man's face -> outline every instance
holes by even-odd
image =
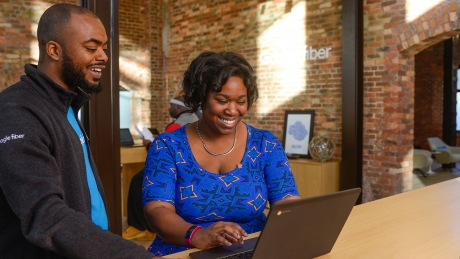
[[[79,87],[88,94],[92,94],[99,93],[102,89],[100,82],[101,75],[108,58],[105,52],[107,49],[107,38],[105,29],[100,21],[89,15],[84,14],[82,15],[72,15],[71,22],[71,29],[67,32],[69,35],[63,48],[62,59],[62,75],[64,84],[71,89]]]
[[[63,80],[65,84],[70,86],[79,87],[87,94],[96,94],[102,91],[102,87],[99,79],[92,80],[96,82],[91,82],[86,79],[85,73],[83,69],[73,62],[72,58],[68,55],[65,50],[63,53],[62,72],[63,70]]]

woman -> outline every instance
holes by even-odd
[[[148,250],[158,256],[182,251],[189,247],[206,248],[222,244],[242,243],[245,235],[262,230],[265,219],[264,209],[267,202],[274,203],[299,198],[297,189],[287,158],[281,145],[274,135],[268,131],[257,129],[245,123],[240,123],[247,111],[258,97],[256,78],[252,67],[241,55],[229,52],[216,53],[212,52],[203,52],[191,63],[184,75],[183,85],[185,103],[194,113],[201,107],[203,116],[199,121],[188,124],[173,132],[161,134],[154,140],[147,156],[143,186],[143,195],[144,211],[149,225],[158,235]]]

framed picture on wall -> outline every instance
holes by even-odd
[[[288,157],[296,157],[311,158],[309,152],[308,146],[313,136],[315,110],[286,110],[285,115],[283,133],[283,146]]]

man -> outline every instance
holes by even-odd
[[[199,119],[195,113],[191,113],[189,108],[185,106],[184,101],[184,97],[182,96],[178,96],[171,99],[170,104],[169,112],[171,117],[176,119],[173,122],[166,126],[165,131],[166,132],[171,132],[189,123],[195,122]]]
[[[108,58],[105,52],[107,48],[107,34],[100,20],[91,12],[85,8],[67,4],[58,4],[47,9],[40,19],[37,31],[40,52],[38,66],[29,64],[25,66],[25,75],[21,77],[20,81],[0,93],[0,258],[154,258],[144,248],[107,231],[108,225],[105,198],[101,182],[89,149],[86,136],[77,119],[76,115],[81,106],[102,89],[100,83],[101,73]]]
[[[128,228],[121,234],[124,238],[129,240],[133,239],[138,240],[153,240],[156,235],[149,228],[145,219],[142,204],[142,187],[144,168],[137,173],[131,179],[129,191],[128,190],[127,218]],[[184,105],[184,97],[179,95],[170,100],[170,105],[169,112],[171,117],[175,119],[174,121],[166,126],[165,132],[171,132],[189,123],[195,122],[199,119],[195,113],[189,113],[190,109]],[[144,139],[143,144],[148,150],[152,142]]]

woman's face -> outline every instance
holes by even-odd
[[[242,119],[248,109],[247,96],[247,90],[241,78],[237,77],[230,77],[222,87],[222,91],[217,93],[213,92],[209,92],[203,106],[203,116],[202,118],[213,130],[222,134],[233,134],[236,126]]]

